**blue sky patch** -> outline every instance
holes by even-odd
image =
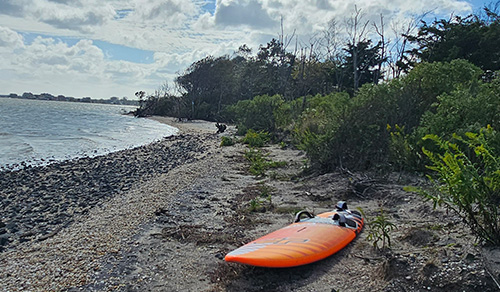
[[[115,11],[116,13],[115,19],[122,19],[129,15],[132,11],[133,13],[133,9],[120,9],[122,10],[117,10]]]
[[[212,14],[213,15],[215,14],[216,6],[216,0],[207,0],[203,6],[202,7],[203,10],[208,12]]]

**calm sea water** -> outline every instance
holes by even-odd
[[[176,133],[177,129],[161,123],[147,119],[140,119],[121,114],[134,109],[136,107],[111,105],[48,101],[0,98],[0,169],[24,162],[30,165],[44,164],[52,160],[59,160],[72,159],[78,157],[102,155],[110,152],[147,144]]]

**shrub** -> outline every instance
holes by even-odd
[[[274,113],[284,102],[282,97],[278,95],[271,96],[267,95],[255,96],[252,100],[243,100],[232,106],[228,107],[227,111],[231,113],[236,120],[238,127],[238,134],[243,134],[248,129],[253,129],[257,131],[266,131],[271,133],[275,131],[276,125]]]
[[[236,142],[230,137],[226,136],[222,136],[221,140],[221,144],[219,145],[224,146],[231,146],[235,144]]]
[[[339,127],[344,123],[351,100],[346,93],[335,93],[325,96],[317,95],[306,100],[306,107],[299,117],[294,119],[293,139],[299,148],[306,151],[309,158],[316,168],[323,170],[328,170],[328,165],[332,162],[331,150],[327,144],[333,134],[337,132]],[[301,97],[300,101],[303,102]]]
[[[430,177],[434,184],[434,188],[430,191],[412,188],[406,190],[415,191],[423,195],[427,200],[431,200],[435,206],[444,205],[460,216],[476,236],[485,242],[496,245],[500,245],[500,217],[499,213],[500,197],[500,156],[494,155],[495,150],[488,145],[490,140],[498,140],[498,134],[490,127],[482,129],[479,134],[475,133],[466,133],[465,137],[454,135],[455,143],[442,139],[435,135],[428,135],[423,138],[432,141],[440,148],[441,153],[423,149],[424,154],[428,156],[433,165],[427,167],[435,173],[436,179]]]
[[[250,162],[249,170],[253,175],[260,176],[265,176],[266,171],[272,168],[282,167],[286,165],[286,161],[278,161],[278,162],[267,159],[268,154],[264,154],[258,149],[251,148],[245,152],[244,156],[246,160]]]
[[[423,158],[420,152],[415,149],[417,144],[413,142],[413,136],[411,136],[405,132],[405,128],[400,126],[396,124],[394,127],[387,125],[387,129],[390,133],[389,154],[389,160],[396,169],[400,171],[404,169],[409,170],[420,170],[424,168],[422,164]]]
[[[364,169],[385,166],[390,158],[390,151],[392,147],[406,139],[407,145],[398,145],[415,149],[421,149],[419,135],[413,136],[422,119],[424,113],[436,109],[432,106],[438,102],[438,97],[450,93],[461,88],[470,88],[472,91],[479,87],[481,70],[472,64],[462,60],[457,60],[447,63],[423,63],[414,68],[409,74],[401,78],[377,85],[365,84],[353,98],[332,108],[333,112],[323,104],[315,108],[314,103],[310,103],[310,108],[303,113],[304,121],[296,131],[302,149],[306,150],[312,166],[323,172],[331,171],[339,167],[345,167],[353,169]],[[391,136],[387,129],[387,125],[397,125],[408,132],[399,138],[396,133]],[[417,167],[414,165],[409,165],[409,170]],[[413,159],[407,159],[407,163],[413,163]]]
[[[449,139],[455,133],[462,135],[468,132],[479,132],[481,128],[489,124],[496,128],[500,127],[500,109],[499,88],[496,82],[491,84],[483,84],[465,87],[461,87],[451,92],[438,96],[434,111],[429,111],[424,114],[422,118],[422,124],[419,130],[420,139],[427,134],[434,134]]]
[[[248,144],[251,147],[262,147],[270,140],[270,136],[268,132],[262,131],[257,132],[252,129],[248,130],[245,136],[242,141],[244,144]]]
[[[308,97],[302,97],[294,100],[283,103],[274,111],[274,115],[276,123],[276,127],[282,130],[287,131],[291,131],[295,126],[297,121],[299,121],[301,115],[304,109],[304,100],[308,101]]]

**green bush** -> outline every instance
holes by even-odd
[[[247,129],[253,129],[257,131],[266,131],[272,133],[276,130],[276,125],[274,113],[284,102],[282,97],[278,95],[271,96],[265,95],[255,97],[251,100],[246,100],[240,101],[236,104],[229,107],[227,109],[236,120],[238,129],[238,134],[241,135],[245,133]]]
[[[413,188],[406,188],[410,191],[415,191],[423,195],[427,200],[431,200],[435,206],[444,205],[459,215],[477,237],[487,243],[500,245],[500,216],[499,212],[500,198],[500,156],[493,154],[497,151],[488,145],[490,141],[498,141],[498,134],[490,127],[482,129],[479,134],[475,133],[466,133],[465,137],[454,135],[455,143],[442,139],[435,135],[427,135],[424,139],[433,141],[439,148],[441,152],[434,152],[424,148],[423,151],[433,164],[427,167],[434,172],[436,178],[430,177],[434,184],[433,190],[429,191]]]
[[[308,100],[309,97],[302,97],[294,100],[283,103],[274,111],[274,116],[276,123],[276,127],[284,131],[292,131],[295,126],[297,121],[299,121],[301,115],[304,109],[304,100]]]
[[[287,163],[284,161],[271,161],[266,157],[270,154],[265,154],[259,149],[251,148],[245,152],[244,156],[246,160],[250,162],[249,170],[251,174],[258,176],[265,176],[267,170],[272,168],[276,168],[286,166]]]
[[[222,136],[221,139],[221,144],[219,145],[224,146],[231,146],[235,144],[236,142],[230,137],[226,136]]]
[[[305,101],[305,108],[298,117],[294,117],[293,138],[294,143],[301,149],[306,151],[309,158],[316,168],[324,170],[326,165],[330,163],[332,159],[327,143],[332,134],[336,132],[343,123],[347,114],[351,101],[347,93],[335,93],[325,96],[318,95],[313,97],[308,97]],[[297,101],[304,102],[302,98]]]
[[[416,148],[417,143],[413,143],[413,136],[411,136],[405,132],[405,128],[400,126],[396,124],[394,127],[387,125],[387,129],[390,133],[389,154],[389,160],[392,165],[396,170],[400,171],[404,169],[414,171],[423,169],[425,167],[421,164],[425,161],[422,156],[420,152]]]
[[[332,171],[339,167],[345,167],[353,169],[363,169],[386,166],[389,160],[399,156],[398,168],[401,168],[401,163],[415,163],[418,159],[418,155],[414,157],[401,152],[391,154],[391,150],[401,151],[403,146],[412,149],[421,149],[419,136],[414,133],[420,125],[424,113],[435,111],[434,105],[439,102],[438,97],[451,93],[460,88],[469,88],[473,90],[478,87],[481,70],[475,66],[463,60],[456,60],[448,63],[423,63],[415,67],[408,75],[379,85],[365,84],[353,98],[330,107],[325,103],[316,104],[309,102],[309,108],[302,113],[303,120],[296,128],[295,134],[302,149],[306,150],[312,166],[322,172]],[[387,130],[387,125],[397,125],[406,132],[400,136]],[[417,169],[418,165],[405,165],[409,169]],[[401,155],[405,155],[404,162]]]
[[[257,132],[252,129],[251,129],[247,131],[245,136],[242,140],[243,144],[247,144],[251,147],[263,147],[270,140],[270,136],[268,132],[262,131]]]
[[[345,119],[350,102],[349,96],[345,93],[337,93],[324,96],[318,95],[307,99],[306,106],[295,123],[295,133],[300,143],[301,133],[310,132],[321,135],[330,131],[334,131],[339,128],[339,127]]]
[[[419,130],[419,134],[422,138],[426,134],[434,134],[449,139],[455,133],[462,135],[468,132],[477,132],[483,127],[489,124],[495,128],[500,128],[500,91],[496,82],[490,84],[481,84],[465,87],[461,87],[449,93],[445,93],[439,96],[435,105],[435,110],[426,112],[422,118],[422,124]]]

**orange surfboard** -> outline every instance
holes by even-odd
[[[290,225],[259,238],[237,249],[232,251],[225,256],[225,261],[230,262],[235,262],[254,266],[267,267],[293,267],[308,264],[326,258],[342,249],[356,237],[363,227],[364,221],[359,212],[348,210],[347,206],[345,202],[338,202],[336,210],[324,213],[314,216],[306,211],[298,212],[295,218],[294,223]]]

